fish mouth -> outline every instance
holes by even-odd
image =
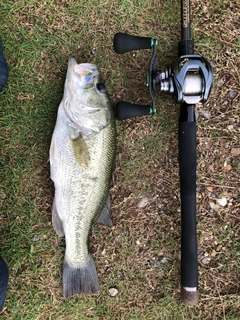
[[[76,60],[74,58],[70,58],[69,61],[69,66],[78,77],[79,79],[78,83],[82,88],[86,89],[92,87],[97,80],[99,75],[99,71],[96,65],[89,63],[85,63],[77,64]]]
[[[99,73],[98,70],[97,66],[93,64],[87,63],[84,63],[80,64],[76,64],[74,67],[74,69],[75,73],[76,73],[81,76],[86,76],[90,75],[95,74],[95,75]]]

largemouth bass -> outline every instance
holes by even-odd
[[[98,67],[92,64],[78,64],[74,58],[69,59],[63,98],[59,106],[56,124],[53,134],[50,149],[50,166],[51,178],[54,182],[55,192],[53,203],[52,216],[53,227],[59,236],[65,236],[66,249],[63,264],[63,296],[67,298],[79,292],[90,294],[96,293],[100,289],[95,264],[88,250],[88,244],[89,236],[93,223],[97,221],[111,227],[110,204],[109,189],[116,145],[115,141],[116,137],[114,115],[104,86],[101,82]]]

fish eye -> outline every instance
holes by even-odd
[[[97,83],[96,88],[97,86],[98,91],[102,92],[106,92],[106,88],[105,88],[104,84],[100,83]]]

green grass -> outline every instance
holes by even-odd
[[[145,83],[146,73],[151,51],[133,52],[119,56],[114,53],[112,41],[115,33],[121,31],[143,36],[150,36],[158,39],[159,69],[172,62],[177,55],[177,45],[180,35],[180,23],[179,1],[148,1],[122,0],[96,1],[54,0],[38,1],[8,0],[0,3],[0,36],[9,66],[9,82],[0,95],[0,253],[9,265],[10,279],[6,302],[0,318],[8,320],[85,319],[105,320],[216,319],[240,319],[239,276],[239,158],[231,155],[231,148],[239,146],[239,94],[233,101],[229,97],[229,90],[240,91],[238,70],[235,63],[239,60],[239,9],[236,1],[192,1],[193,31],[197,51],[213,62],[215,73],[214,85],[210,100],[203,108],[211,111],[212,117],[209,121],[200,116],[198,124],[198,186],[200,190],[198,224],[199,249],[210,255],[215,249],[216,253],[207,266],[199,262],[199,283],[201,298],[197,307],[191,309],[183,305],[180,298],[180,212],[177,137],[178,106],[173,104],[171,99],[160,95],[157,99],[157,114],[153,117],[147,117],[118,122],[118,146],[113,187],[111,191],[114,228],[110,230],[102,226],[95,228],[91,236],[90,247],[98,270],[101,292],[91,298],[81,294],[66,301],[62,298],[61,279],[61,269],[64,250],[64,240],[56,236],[51,223],[51,211],[53,188],[49,175],[48,150],[59,104],[62,97],[68,57],[73,56],[80,62],[89,62],[98,64],[113,103],[123,100],[146,104],[151,102]],[[216,212],[211,212],[208,201],[225,195],[232,204]],[[143,210],[137,207],[138,198],[148,194],[149,204]],[[154,262],[162,257],[168,258],[169,262],[153,268]],[[118,288],[118,294],[114,297],[108,296],[110,287]],[[224,171],[222,165],[226,161],[233,166],[231,171]],[[207,191],[206,186],[213,187],[212,195]],[[214,164],[215,173],[208,169]],[[224,85],[218,85],[218,80],[222,80]],[[90,53],[96,47],[96,55]]]

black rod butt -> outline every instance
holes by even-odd
[[[183,303],[190,307],[193,307],[197,305],[199,300],[199,293],[197,289],[198,288],[192,288],[182,287],[181,290],[181,296]]]

